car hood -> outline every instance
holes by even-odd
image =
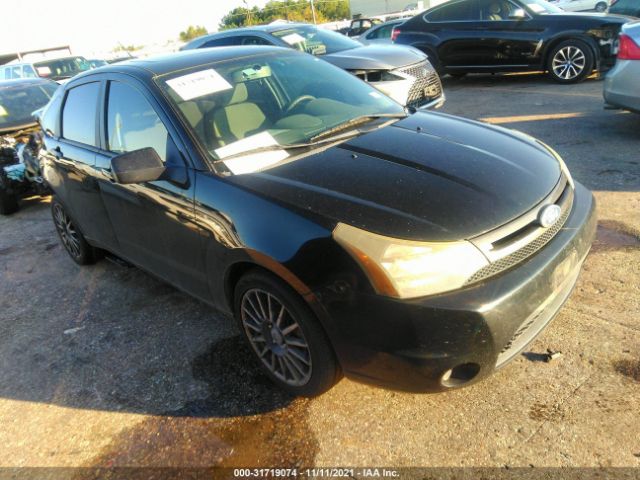
[[[259,173],[230,177],[229,181],[296,210],[325,218],[328,224],[345,223],[382,235],[413,240],[450,241],[471,238],[504,224],[528,211],[550,193],[560,179],[560,165],[544,146],[522,134],[442,114],[417,113],[392,125],[358,137],[328,149]]]
[[[389,70],[414,64],[424,60],[428,57],[414,47],[406,47],[394,45],[367,45],[329,54],[323,55],[323,59],[345,70],[364,69],[380,69]]]

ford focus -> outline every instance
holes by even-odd
[[[507,364],[550,322],[570,294],[593,239],[596,219],[593,195],[572,178],[560,156],[546,144],[520,133],[438,113],[408,111],[353,75],[311,56],[278,47],[234,47],[198,50],[152,59],[126,62],[81,74],[59,89],[42,116],[45,177],[55,194],[52,204],[53,219],[62,243],[73,260],[82,265],[96,261],[106,250],[234,317],[263,371],[281,387],[297,395],[320,395],[344,376],[389,388],[420,392],[436,392],[471,384]]]

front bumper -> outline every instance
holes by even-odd
[[[605,101],[608,105],[619,108],[640,112],[640,89],[638,89],[638,80],[640,77],[640,61],[634,60],[619,60],[611,71],[605,76],[603,93]]]
[[[390,81],[370,82],[374,87],[404,106],[424,109],[439,108],[445,103],[445,97],[439,76],[433,68],[425,62],[416,65],[395,70],[390,73],[403,78],[402,80]]]
[[[594,237],[596,228],[595,202],[591,193],[577,182],[572,212],[563,227],[555,237],[534,255],[512,269],[466,288],[450,293],[410,300],[399,300],[372,294],[360,294],[348,302],[325,305],[328,316],[332,320],[333,342],[343,369],[348,377],[389,388],[418,392],[435,392],[469,384],[487,376],[513,358],[529,344],[555,316],[571,292]]]

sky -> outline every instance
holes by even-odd
[[[179,32],[184,30],[190,25],[203,25],[210,31],[215,31],[221,18],[232,9],[244,5],[241,0],[76,0],[0,0],[3,20],[0,35],[0,54],[71,44],[74,54],[87,54],[91,52],[108,52],[120,43],[124,45],[148,45],[178,38]],[[249,7],[263,6],[267,0],[248,0]],[[12,15],[4,14],[13,11]]]

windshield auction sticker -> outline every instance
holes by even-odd
[[[228,82],[217,72],[213,68],[182,76],[166,81],[167,85],[179,95],[185,101],[214,93],[231,89],[232,85]]]
[[[215,150],[216,155],[221,159],[232,156],[236,157],[223,162],[233,174],[251,173],[268,167],[285,159],[290,155],[284,150],[270,150],[242,155],[242,152],[249,152],[256,149],[279,146],[277,142],[269,132],[265,131],[237,141]]]
[[[291,45],[294,45],[305,42],[305,38],[300,35],[300,34],[296,33],[292,33],[282,37],[282,40]]]

